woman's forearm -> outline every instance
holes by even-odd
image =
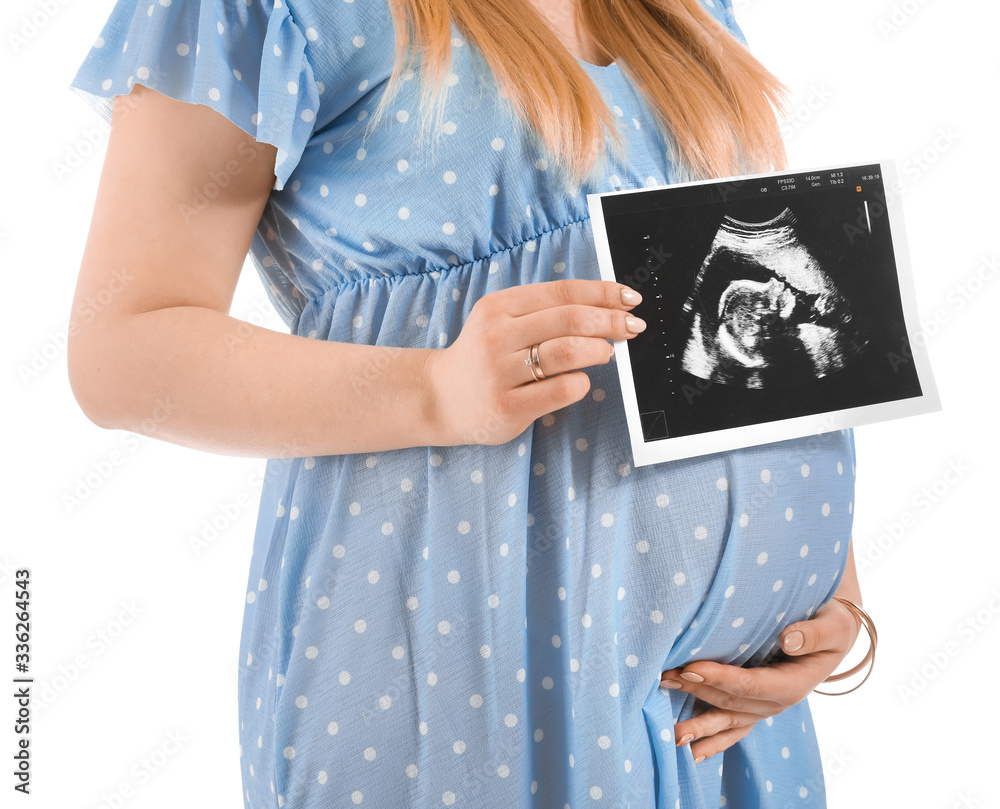
[[[88,417],[102,427],[128,430],[215,454],[255,457],[287,457],[368,452],[435,444],[436,431],[431,390],[424,376],[429,349],[383,347],[316,340],[260,328],[208,307],[178,306],[125,315],[69,345],[73,391]]]

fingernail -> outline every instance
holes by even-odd
[[[661,681],[661,686],[668,688],[682,688],[683,684],[675,680],[669,679]]]
[[[696,673],[692,672],[682,672],[680,676],[685,679],[691,682],[699,683],[704,682],[704,678]]]
[[[796,630],[787,634],[784,639],[783,644],[783,648],[787,651],[795,651],[802,647],[804,639],[802,632]]]
[[[626,326],[629,332],[634,333],[639,333],[645,330],[646,324],[644,320],[631,316],[626,316]]]
[[[694,760],[694,764],[698,764],[707,758],[703,755],[698,757]]]
[[[609,343],[610,347],[610,355],[608,356],[613,356],[615,351],[614,345],[613,343]]]
[[[687,734],[681,739],[676,743],[680,746],[690,743],[694,738],[694,734]]]
[[[622,303],[630,306],[638,304],[642,300],[642,296],[639,293],[632,289],[623,287],[621,290],[620,295]]]

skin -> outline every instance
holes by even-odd
[[[402,349],[314,340],[261,328],[229,316],[237,280],[274,181],[275,147],[261,144],[207,106],[184,103],[137,84],[128,96],[115,96],[111,133],[70,314],[68,364],[70,386],[84,414],[101,428],[129,430],[202,451],[245,457],[299,457],[469,443],[501,444],[517,436],[538,418],[584,399],[591,385],[584,368],[610,361],[612,341],[629,339],[646,326],[628,313],[641,299],[622,297],[627,288],[611,282],[569,279],[515,287],[489,294],[476,302],[457,340],[446,349]],[[750,731],[756,721],[800,700],[842,660],[859,629],[852,616],[835,602],[810,620],[784,630],[801,629],[806,641],[793,661],[752,671],[701,660],[686,666],[676,683],[717,707],[678,726],[677,737],[694,734],[693,753],[708,756],[723,750]],[[222,171],[230,181],[208,205],[191,216],[191,197]],[[535,383],[523,361],[533,343],[539,343],[541,364],[550,378]],[[839,593],[861,604],[852,560]],[[589,61],[595,49],[570,37],[565,42],[574,54]],[[704,676],[703,683],[691,683],[684,674]],[[406,421],[391,417],[402,411],[413,415]]]

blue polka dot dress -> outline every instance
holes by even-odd
[[[824,807],[823,771],[807,701],[763,722],[725,753],[695,765],[689,746],[675,747],[673,724],[691,716],[695,698],[659,688],[660,672],[700,658],[753,666],[776,654],[778,632],[826,604],[841,581],[852,527],[855,461],[853,430],[839,431],[633,469],[615,362],[588,369],[592,388],[584,400],[538,420],[519,437],[501,446],[418,447],[385,452],[268,460],[249,571],[239,665],[239,733],[244,800],[249,809],[364,807],[707,809],[717,807]],[[620,65],[583,65],[619,121],[629,148],[599,181],[568,190],[556,179],[535,141],[506,111],[479,53],[454,28],[446,108],[430,146],[417,147],[419,78],[408,73],[381,126],[363,137],[392,67],[394,36],[387,0],[119,0],[71,85],[107,119],[111,98],[141,83],[183,101],[210,106],[261,141],[277,146],[276,181],[252,244],[251,256],[271,300],[295,336],[394,347],[444,348],[454,342],[476,300],[497,289],[561,278],[599,278],[585,194],[675,181],[665,141],[644,101]],[[728,0],[703,0],[706,9],[742,41]],[[365,381],[382,385],[376,363]]]

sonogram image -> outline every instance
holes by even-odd
[[[758,390],[795,385],[842,370],[860,355],[867,342],[853,326],[851,305],[798,235],[796,216],[787,206],[780,214],[764,222],[745,222],[725,215],[682,308],[687,338],[681,357],[681,367],[690,374],[712,382]]]

